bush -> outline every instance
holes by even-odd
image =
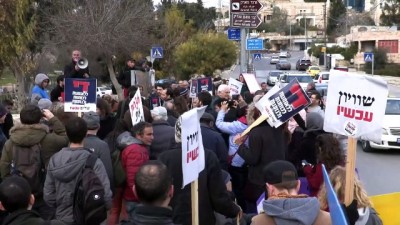
[[[388,59],[387,58],[387,53],[385,49],[375,49],[373,50],[374,58],[374,70],[384,69],[386,64],[387,64]],[[366,71],[368,70],[371,71],[371,66],[372,68],[371,62],[367,62],[365,65]]]
[[[379,69],[375,69],[374,67],[374,74],[381,75],[389,76],[400,77],[400,65],[398,64],[388,64],[384,66],[386,67]],[[368,65],[364,65],[364,71],[369,74],[371,74],[371,65],[370,63],[368,68]]]

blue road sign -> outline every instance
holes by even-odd
[[[263,39],[247,39],[246,42],[246,50],[263,50]]]
[[[254,54],[253,55],[253,60],[256,61],[260,61],[261,59],[261,53],[256,53]]]
[[[151,56],[154,60],[155,59],[163,58],[163,48],[161,47],[152,47],[151,52]]]
[[[229,28],[228,31],[228,39],[231,40],[239,40],[241,39],[240,34],[240,28]]]
[[[365,52],[364,55],[364,61],[367,62],[372,62],[374,57],[374,54],[370,52]]]

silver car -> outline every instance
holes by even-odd
[[[286,59],[281,58],[277,64],[276,65],[276,69],[281,70],[289,70],[291,69],[291,65],[289,61]]]

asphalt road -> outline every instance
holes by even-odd
[[[400,192],[400,180],[398,174],[400,170],[400,150],[392,150],[388,151],[382,150],[377,150],[371,153],[367,153],[363,152],[360,145],[357,146],[356,166],[360,178],[367,192],[370,196],[396,192]],[[263,70],[276,70],[275,65],[271,65],[269,62],[272,54],[267,54],[266,57],[259,61],[253,63],[256,71]],[[289,60],[292,66],[292,71],[295,71],[295,65],[298,59],[303,58],[304,54],[303,50],[298,52],[291,52],[292,56]],[[390,93],[394,93],[395,95],[400,96],[400,87],[390,84],[389,87]],[[240,67],[236,66],[232,72],[231,70],[230,76],[234,78],[238,78],[240,71]]]

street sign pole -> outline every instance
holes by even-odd
[[[374,58],[374,54],[372,54],[372,63],[371,61],[372,67],[372,71],[371,72],[373,76],[374,74],[374,60],[375,62]]]
[[[246,61],[246,28],[240,28],[241,45],[240,56],[240,72],[243,73],[247,72],[246,66],[247,68]]]

